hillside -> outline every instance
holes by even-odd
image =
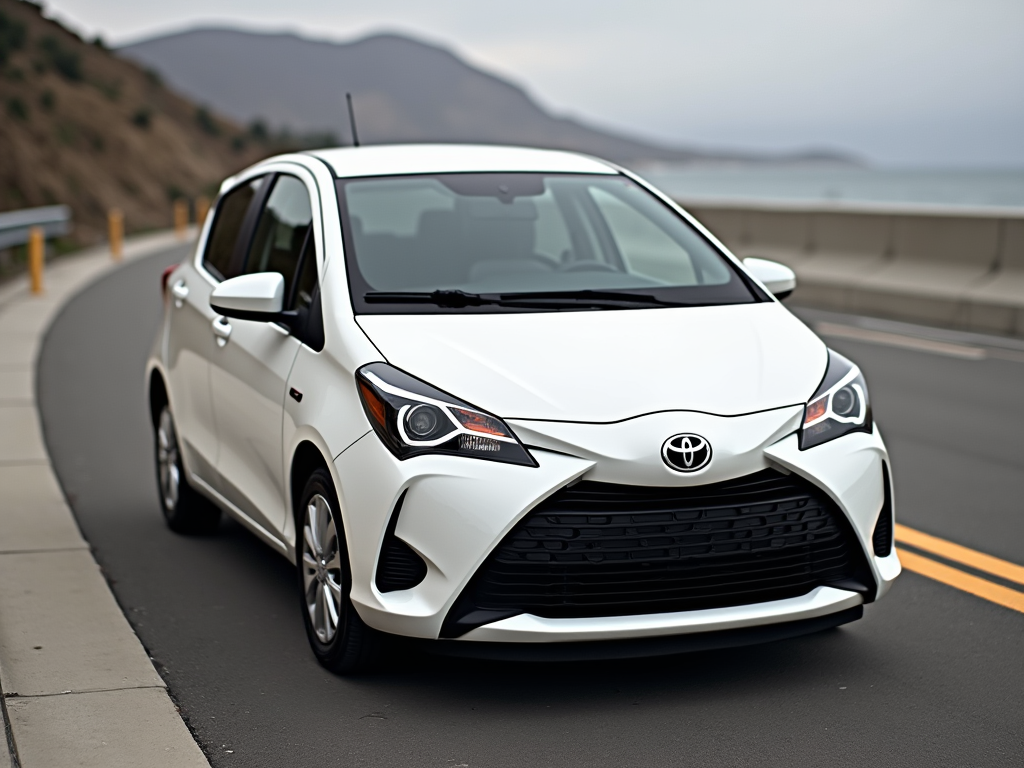
[[[260,118],[275,126],[307,130],[329,130],[342,137],[350,136],[343,94],[351,91],[356,108],[359,136],[363,143],[422,141],[505,143],[577,150],[621,162],[652,161],[682,162],[697,159],[767,159],[762,156],[710,155],[685,149],[658,146],[596,129],[546,113],[525,91],[512,83],[472,67],[447,50],[398,35],[378,35],[343,44],[306,39],[292,34],[265,34],[218,28],[201,28],[144,40],[118,49],[121,54],[161,73],[168,83],[199,103],[214,105],[227,116],[246,123]]]
[[[87,43],[55,22],[43,18],[39,6],[17,0],[0,1],[0,211],[62,202],[71,205],[75,220],[74,240],[84,244],[104,237],[106,210],[113,205],[122,208],[129,231],[169,226],[173,198],[213,192],[221,179],[269,151],[249,138],[238,126],[215,117],[165,87],[158,76],[112,54],[100,45]]]

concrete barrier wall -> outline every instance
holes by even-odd
[[[781,261],[796,270],[799,284],[793,300],[800,304],[992,333],[1024,336],[1024,209],[967,208],[939,206],[868,205],[839,203],[696,200],[678,201],[739,256],[760,256]]]

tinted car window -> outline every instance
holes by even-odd
[[[212,226],[203,260],[204,267],[216,278],[222,280],[236,276],[240,273],[238,263],[234,259],[237,241],[250,205],[264,180],[261,176],[252,180],[229,192],[223,196],[217,206],[214,222]]]
[[[302,258],[294,289],[290,295],[289,303],[286,309],[306,310],[311,307],[315,290],[317,286],[317,276],[315,250],[311,237],[309,244]]]
[[[308,193],[304,184],[295,177],[284,175],[278,177],[261,213],[245,265],[244,273],[277,272],[285,277],[285,297],[291,297],[294,280],[300,259],[307,244],[307,239],[312,240],[311,233],[312,212]],[[315,259],[309,258],[313,263],[313,282],[315,285]]]
[[[503,311],[493,303],[458,307],[432,306],[425,301],[391,301],[381,294],[457,292],[511,298],[518,294],[591,291],[634,291],[674,305],[705,305],[743,303],[761,300],[725,256],[675,211],[634,181],[620,175],[516,174],[480,173],[346,179],[338,181],[351,289],[357,312],[387,313],[396,312]]]

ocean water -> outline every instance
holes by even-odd
[[[981,207],[1024,207],[1024,170],[897,170],[854,167],[716,166],[670,166],[663,165],[637,169],[642,176],[670,195],[679,199],[724,198],[777,200],[837,201],[859,203],[900,203]]]

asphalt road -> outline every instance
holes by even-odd
[[[127,265],[89,288],[70,303],[52,327],[40,355],[38,388],[46,439],[59,479],[120,603],[167,682],[188,724],[215,766],[684,766],[1024,765],[1024,615],[906,571],[886,599],[867,607],[864,620],[825,633],[768,645],[638,661],[567,664],[503,664],[411,655],[375,676],[343,680],[320,669],[307,649],[291,565],[232,521],[210,538],[183,538],[165,529],[158,506],[143,385],[144,362],[160,316],[160,271],[185,253],[178,250]],[[1024,360],[968,360],[846,340],[833,343],[865,369],[878,418],[893,456],[898,519],[914,528],[1024,564]]]

